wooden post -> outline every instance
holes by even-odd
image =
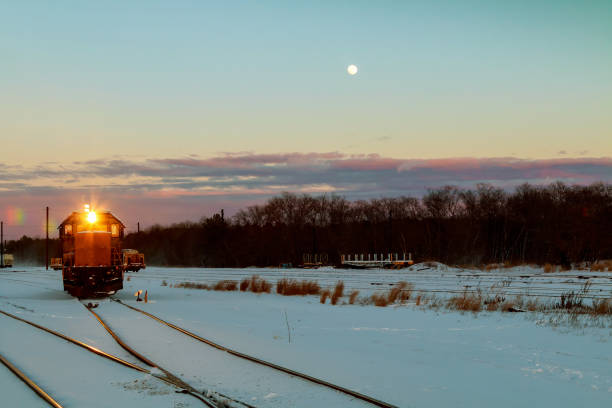
[[[49,208],[47,205],[46,210],[46,243],[45,248],[46,246],[45,258],[46,266],[46,270],[48,270],[49,262]]]
[[[138,221],[137,226],[137,233],[140,233],[140,224]]]

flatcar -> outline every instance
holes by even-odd
[[[62,273],[64,290],[79,298],[113,293],[123,288],[123,276],[124,272],[121,245],[125,228],[124,224],[109,211],[96,212],[86,205],[84,211],[76,211],[69,215],[58,227],[62,251]]]

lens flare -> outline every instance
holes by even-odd
[[[57,229],[58,225],[58,224],[53,218],[49,218],[49,227],[48,231],[50,235]],[[42,234],[46,234],[47,230],[46,229],[46,220],[43,218],[41,221],[40,226],[40,230]]]
[[[87,214],[87,218],[90,223],[95,223],[95,222],[97,218],[96,213],[93,211],[91,211]]]
[[[20,208],[14,207],[9,207],[7,210],[7,223],[10,225],[20,226],[24,225],[24,224],[26,217],[24,210]]]

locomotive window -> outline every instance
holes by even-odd
[[[111,235],[114,237],[118,237],[119,235],[119,228],[118,224],[111,224]]]
[[[65,235],[71,235],[72,233],[72,226],[71,224],[67,224],[66,226],[65,224],[64,231]]]

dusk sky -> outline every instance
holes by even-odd
[[[0,1],[0,219],[5,221],[8,238],[43,234],[43,210],[48,205],[55,223],[86,202],[113,210],[132,231],[139,220],[143,226],[198,219],[225,207],[227,213],[285,191],[301,193],[338,193],[352,199],[405,195],[421,196],[428,189],[450,184],[470,188],[483,181],[508,189],[525,182],[544,184],[559,180],[570,184],[612,180],[612,1],[284,1]],[[359,67],[356,76],[346,73],[350,63]]]

